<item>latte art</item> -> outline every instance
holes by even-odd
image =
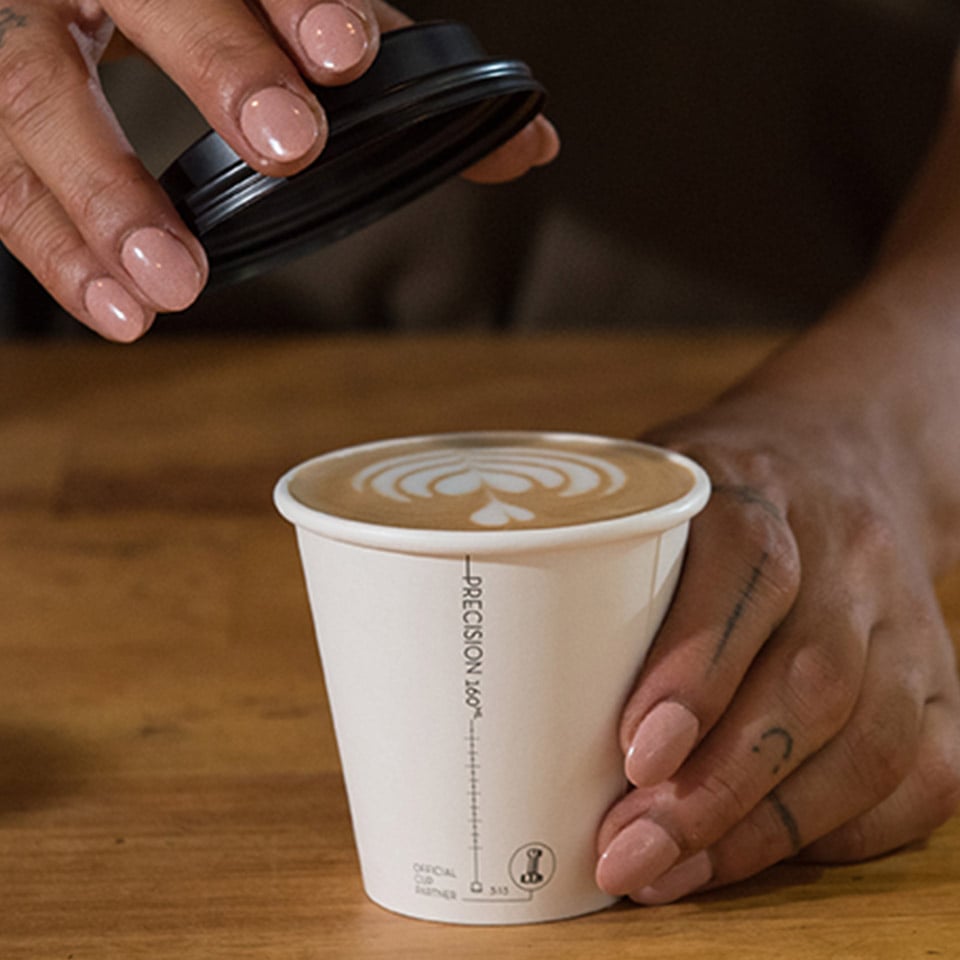
[[[349,449],[307,463],[295,473],[288,488],[294,498],[309,508],[335,516],[388,526],[444,530],[500,530],[567,526],[641,513],[680,499],[694,487],[692,472],[659,451],[641,444],[573,435],[502,433],[451,435],[390,442]]]
[[[504,527],[514,523],[528,523],[537,519],[537,497],[548,492],[567,499],[587,494],[607,495],[622,489],[628,479],[619,467],[601,458],[563,451],[550,451],[535,447],[507,446],[483,448],[473,451],[442,451],[396,457],[371,465],[353,476],[352,488],[360,493],[367,490],[400,503],[410,503],[416,498],[485,496],[486,503],[469,514],[469,522],[480,527]]]

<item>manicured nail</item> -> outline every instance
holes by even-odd
[[[696,744],[699,734],[699,721],[688,708],[674,701],[661,701],[646,715],[635,734],[625,760],[625,771],[630,782],[639,787],[650,786],[663,782],[675,773]]]
[[[669,903],[687,896],[707,884],[713,878],[713,868],[707,850],[701,852],[678,864],[653,883],[632,894],[631,898],[639,903],[649,905],[659,905]]]
[[[358,65],[367,53],[370,43],[363,19],[353,11],[338,3],[320,3],[307,11],[299,26],[299,36],[307,56],[318,66],[334,74],[345,73]]]
[[[136,231],[127,238],[121,249],[121,259],[125,268],[142,291],[163,310],[174,311],[183,310],[194,301],[202,289],[203,275],[196,262],[183,244],[170,233],[160,228],[148,227]]]
[[[627,826],[616,835],[600,858],[596,873],[596,881],[602,890],[614,896],[621,895],[647,887],[669,870],[681,855],[678,845],[659,825],[648,819],[638,819]]]
[[[311,151],[323,133],[319,121],[303,99],[282,87],[268,87],[248,98],[241,109],[240,124],[245,137],[256,152],[266,159],[284,162],[293,162]]]
[[[148,326],[146,314],[141,306],[120,283],[109,277],[102,277],[92,281],[88,284],[84,293],[84,306],[97,325],[98,332],[112,339],[124,342],[135,340],[144,333]]]

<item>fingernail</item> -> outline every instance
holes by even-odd
[[[307,154],[319,140],[322,132],[319,121],[303,99],[282,87],[268,87],[249,97],[241,108],[240,125],[245,137],[256,152],[267,159],[285,162],[292,162]]]
[[[202,289],[203,275],[196,262],[183,244],[167,231],[159,228],[149,227],[137,230],[126,239],[121,250],[121,259],[125,268],[142,291],[163,310],[176,311],[184,309],[194,301]]]
[[[345,73],[358,65],[368,51],[370,42],[363,19],[353,11],[338,3],[320,3],[309,10],[300,22],[299,31],[300,40],[308,57],[318,66],[334,74]]]
[[[627,826],[616,835],[600,858],[596,873],[596,881],[602,890],[612,895],[623,895],[651,884],[673,866],[680,854],[679,846],[660,826],[648,819],[638,819]]]
[[[88,284],[84,293],[84,305],[87,311],[96,324],[98,332],[112,339],[124,342],[135,340],[144,333],[148,325],[146,315],[141,306],[122,285],[112,278],[104,277],[93,280]]]
[[[540,151],[534,165],[539,166],[547,165],[556,158],[560,150],[560,138],[558,132],[551,122],[541,115],[537,119],[538,130],[540,138]]]
[[[625,771],[630,782],[639,787],[650,786],[663,782],[675,773],[696,744],[699,734],[699,720],[689,709],[676,701],[662,701],[648,713],[635,733],[625,759]]]
[[[649,905],[659,905],[669,903],[687,896],[707,884],[713,878],[713,867],[707,851],[703,851],[678,864],[653,883],[632,894],[630,898],[639,903]]]

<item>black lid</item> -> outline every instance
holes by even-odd
[[[312,87],[327,113],[330,134],[323,153],[308,169],[288,179],[269,178],[249,168],[213,130],[189,147],[159,179],[183,218],[208,251],[212,283],[232,282],[334,241],[386,215],[474,163],[521,129],[540,110],[545,92],[522,61],[490,59],[467,27],[454,22],[430,22],[383,34],[378,58],[362,77],[342,87]]]

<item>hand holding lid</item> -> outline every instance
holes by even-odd
[[[195,300],[207,282],[210,267],[205,250],[131,149],[100,89],[97,67],[112,42],[122,35],[180,85],[234,155],[264,177],[290,177],[310,167],[326,148],[332,125],[318,93],[342,89],[364,75],[377,60],[383,32],[410,23],[402,14],[378,0],[350,0],[346,3],[285,0],[238,3],[234,0],[173,0],[147,5],[126,0],[78,3],[74,0],[20,0],[0,8],[0,242],[32,272],[66,311],[109,339],[130,342],[146,332],[158,312],[182,310]],[[539,120],[492,172],[497,179],[509,176],[555,149],[545,121]]]

